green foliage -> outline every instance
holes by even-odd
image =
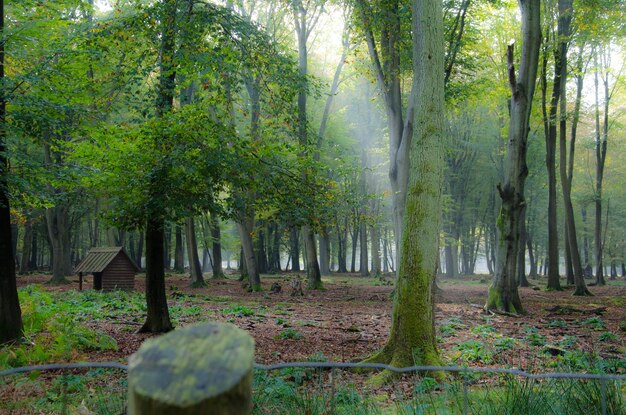
[[[452,317],[446,322],[439,326],[439,330],[441,334],[445,337],[453,336],[459,328],[463,327],[462,321],[457,317]]]
[[[595,330],[601,330],[606,328],[606,325],[603,320],[599,317],[592,317],[590,318],[585,320],[581,322],[581,324],[590,326],[591,327]]]
[[[496,338],[494,341],[494,345],[497,351],[504,351],[512,349],[515,345],[516,344],[516,340],[512,338],[508,337],[499,337],[501,338]]]
[[[602,342],[605,342],[610,341],[608,342],[617,341],[619,338],[619,336],[611,332],[603,332],[598,336],[598,340]]]
[[[578,338],[574,336],[565,335],[558,343],[559,345],[560,346],[567,349],[572,348],[578,342]]]
[[[77,360],[80,351],[101,350],[117,350],[117,344],[113,338],[102,332],[85,325],[86,321],[93,321],[90,316],[102,315],[99,305],[81,297],[80,293],[72,295],[69,301],[60,301],[58,295],[49,294],[37,286],[28,286],[19,290],[20,301],[24,324],[25,336],[28,341],[16,347],[3,347],[0,356],[0,368],[20,366],[32,364],[42,364],[57,361]]]
[[[301,333],[297,330],[293,328],[287,328],[278,334],[273,337],[276,339],[288,339],[299,340],[303,338],[304,338],[303,334]]]
[[[623,322],[620,322],[619,326],[620,330],[626,332],[626,321],[621,321]]]
[[[548,323],[548,327],[553,328],[563,328],[567,326],[567,323],[563,320],[558,319],[556,320],[552,320]]]
[[[470,332],[474,334],[485,335],[490,335],[496,333],[496,328],[489,324],[480,324],[475,326],[470,329]]]
[[[251,308],[247,306],[243,305],[233,305],[223,309],[222,312],[225,315],[234,315],[238,317],[251,316],[255,315],[255,311]]]
[[[485,346],[483,342],[475,340],[469,340],[454,346],[457,351],[453,357],[456,360],[462,362],[481,362],[487,364],[491,363],[493,355]]]
[[[626,407],[626,403],[618,386],[615,382],[608,382],[603,386],[600,381],[583,381],[576,379],[549,379],[540,381],[520,379],[508,377],[502,386],[489,388],[489,392],[470,394],[470,406],[472,414],[491,415],[523,415],[530,414],[543,415],[584,413],[601,415],[602,411],[602,387],[604,389],[607,414],[621,414]],[[459,407],[463,402],[463,396],[459,393],[457,397]]]
[[[546,344],[546,340],[545,336],[541,334],[536,332],[532,332],[525,336],[525,340],[532,346],[542,346]]]
[[[254,375],[253,390],[254,409],[252,413],[260,415],[289,415],[293,414],[306,415],[319,415],[331,413],[341,415],[351,415],[382,414],[381,407],[372,400],[365,397],[351,384],[338,383],[332,390],[323,386],[327,385],[323,372],[309,372],[307,377],[302,369],[283,369],[277,375],[257,370]]]

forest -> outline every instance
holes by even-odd
[[[262,364],[296,361],[362,362],[397,367],[424,366],[501,367],[541,373],[546,371],[625,375],[626,371],[626,166],[621,164],[626,153],[626,2],[609,0],[0,0],[0,397],[10,397],[0,408],[8,413],[107,413],[88,391],[123,378],[123,373],[77,374],[76,392],[68,389],[67,376],[31,376],[29,388],[1,371],[36,364],[85,361],[124,362],[146,341],[199,321],[223,321],[244,329],[256,340],[255,361]],[[460,379],[440,371],[400,376],[389,370],[339,375],[341,388],[328,398],[329,373],[300,371],[254,373],[254,413],[467,413],[468,401],[476,404],[471,413],[546,413],[625,413],[625,382],[551,383],[528,388],[485,375],[471,383],[478,395],[483,384],[514,395],[515,404],[485,392],[454,407],[447,383]],[[110,279],[104,267],[121,258],[137,275],[126,281]],[[415,392],[435,394],[428,404],[418,403]],[[319,381],[321,390],[300,395]]]

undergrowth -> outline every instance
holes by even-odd
[[[24,330],[24,339],[19,344],[0,347],[0,370],[4,368],[64,361],[76,361],[81,359],[81,352],[93,351],[116,350],[118,345],[115,340],[104,332],[88,327],[86,323],[97,319],[96,315],[103,315],[99,302],[95,301],[91,292],[65,294],[62,301],[38,286],[28,286],[19,290],[19,294]],[[124,310],[127,310],[128,304],[124,304]],[[113,307],[115,302],[110,303]]]

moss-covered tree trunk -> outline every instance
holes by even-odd
[[[402,242],[390,335],[387,343],[380,352],[365,361],[389,363],[394,366],[404,367],[416,364],[427,365],[436,365],[440,363],[435,337],[433,299],[433,285],[436,272],[439,244],[442,181],[443,175],[444,94],[443,61],[443,33],[442,4],[440,0],[412,0],[413,56],[415,105],[414,135],[408,148],[410,165],[402,233]],[[373,383],[386,379],[389,373],[384,372],[373,379]]]
[[[520,233],[520,225],[525,207],[524,192],[524,185],[528,172],[526,157],[530,114],[537,72],[539,51],[541,40],[540,17],[540,0],[518,0],[522,17],[522,33],[523,43],[519,74],[517,79],[514,64],[513,45],[509,45],[507,54],[509,83],[512,91],[509,130],[504,180],[504,185],[497,185],[502,202],[497,222],[497,247],[494,279],[490,287],[485,308],[508,312],[519,313],[524,312],[517,288],[517,268]]]

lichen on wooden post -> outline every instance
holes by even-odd
[[[140,348],[129,360],[128,388],[129,392],[128,413],[132,415],[157,415],[168,414],[175,415],[202,414],[231,415],[250,414],[252,409],[251,385],[254,354],[254,341],[248,333],[232,325],[214,322],[189,326],[147,341]]]

